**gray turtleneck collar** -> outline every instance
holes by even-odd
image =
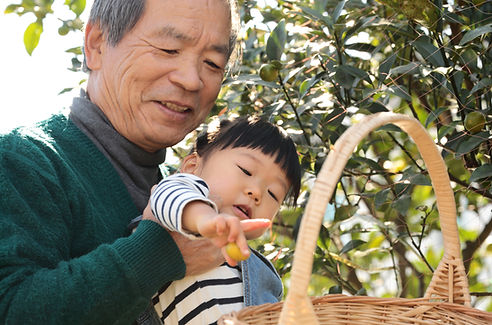
[[[152,153],[146,151],[134,144],[118,133],[104,113],[93,103],[90,100],[87,93],[82,89],[80,97],[74,98],[70,111],[69,117],[79,129],[89,137],[112,164],[120,176],[123,182],[126,186],[137,208],[141,211],[146,207],[150,194],[151,187],[162,179],[159,166],[165,159],[165,149]]]

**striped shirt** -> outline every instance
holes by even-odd
[[[154,307],[164,324],[213,324],[224,314],[244,308],[243,287],[240,267],[230,267],[225,263],[219,267],[202,274],[194,276],[188,276],[182,279],[170,283],[161,289],[153,298]],[[150,201],[152,212],[165,227],[173,231],[177,231],[192,238],[197,237],[183,231],[181,222],[182,212],[186,204],[197,199],[207,203],[217,210],[215,204],[208,198],[209,189],[205,181],[194,175],[181,173],[170,176],[160,182],[152,194]]]
[[[189,203],[197,200],[202,201],[210,205],[217,211],[215,203],[208,198],[209,192],[208,186],[204,180],[192,174],[181,173],[170,176],[162,180],[158,185],[152,194],[150,200],[151,208],[154,215],[165,227],[172,231],[176,231],[193,238],[192,234],[185,232],[182,228],[182,222],[181,218],[184,207]]]

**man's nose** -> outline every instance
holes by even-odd
[[[203,88],[203,82],[201,78],[199,66],[197,62],[193,62],[193,60],[183,60],[170,74],[170,81],[175,84],[184,89],[191,92],[197,91]]]

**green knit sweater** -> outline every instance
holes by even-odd
[[[167,232],[156,223],[148,221],[141,222],[133,235],[128,231],[127,226],[130,220],[139,215],[127,190],[110,163],[75,125],[63,115],[57,115],[33,128],[20,128],[0,137],[0,324],[131,324],[148,304],[153,295],[164,283],[184,277],[185,266],[178,248]]]

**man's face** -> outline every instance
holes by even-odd
[[[150,152],[176,144],[187,134],[203,122],[213,106],[219,92],[227,60],[231,27],[230,10],[224,0],[147,0],[144,13],[133,29],[114,47],[103,41],[100,54],[100,67],[92,70],[88,88],[90,97],[104,112],[118,132],[132,142]]]

